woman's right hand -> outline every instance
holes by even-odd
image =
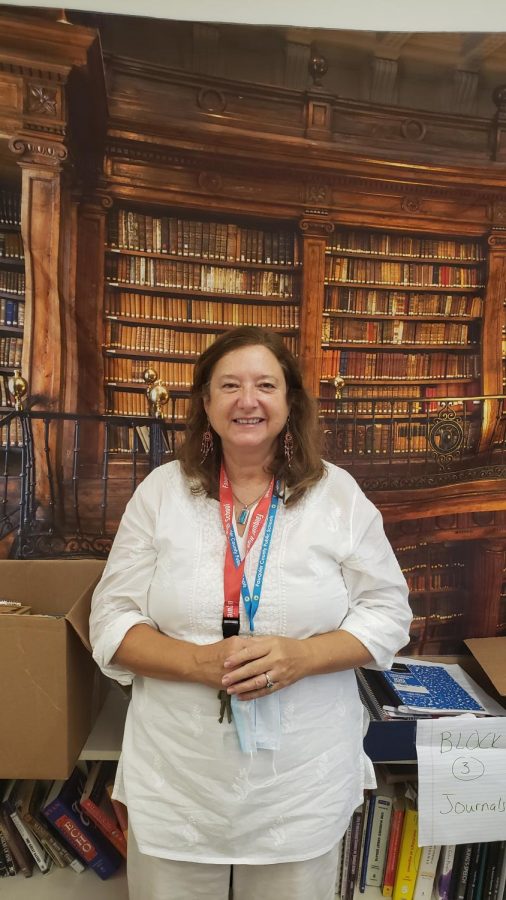
[[[226,659],[233,655],[241,654],[241,650],[246,650],[248,646],[248,639],[240,636],[233,636],[214,643],[201,645],[194,645],[197,667],[195,681],[221,690],[223,686],[222,681],[224,674],[230,671],[230,666],[226,669],[224,665]]]

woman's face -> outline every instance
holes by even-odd
[[[217,362],[212,372],[208,396],[204,400],[204,407],[213,428],[221,438],[223,449],[226,454],[228,450],[258,450],[259,455],[269,455],[276,438],[285,426],[289,411],[287,400],[287,386],[282,368],[274,354],[263,345],[251,345],[229,352]]]

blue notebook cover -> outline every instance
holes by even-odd
[[[456,714],[467,712],[478,713],[486,713],[485,708],[461,686],[443,666],[433,665],[434,666],[400,663],[394,663],[391,670],[381,673],[398,700],[400,708],[415,712],[428,712]]]

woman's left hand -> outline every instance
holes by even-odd
[[[247,641],[247,646],[232,654],[225,660],[224,664],[227,671],[222,680],[223,687],[228,693],[237,695],[238,699],[245,700],[257,699],[295,682],[306,675],[307,654],[303,641],[291,638],[272,636],[250,637]]]

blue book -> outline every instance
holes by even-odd
[[[85,776],[76,767],[69,778],[64,782],[55,782],[42,810],[43,815],[77,854],[83,862],[91,868],[104,880],[111,876],[121,864],[122,857],[81,809],[79,804],[86,780]]]
[[[389,690],[391,691],[394,705],[400,713],[443,714],[459,714],[467,712],[481,714],[487,714],[485,707],[463,687],[458,683],[444,666],[395,662],[390,670],[381,673]]]

